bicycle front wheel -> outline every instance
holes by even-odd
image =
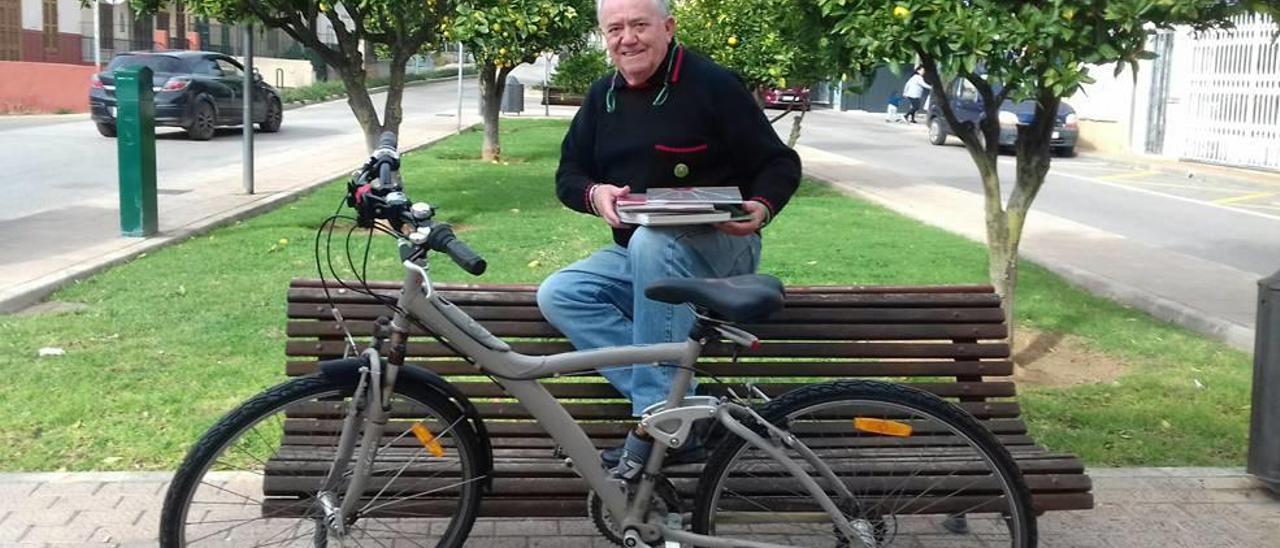
[[[1036,525],[1028,490],[1012,457],[991,432],[969,414],[931,394],[899,385],[866,381],[841,381],[808,386],[783,395],[761,408],[760,415],[812,450],[830,469],[852,497],[843,497],[834,482],[824,480],[796,449],[783,450],[803,467],[849,520],[856,534],[848,539],[805,487],[764,451],[732,435],[713,454],[699,481],[692,526],[696,533],[799,546],[1006,546],[1024,548],[1036,545]]]
[[[361,448],[349,462],[336,463],[338,438],[356,386],[322,376],[313,376],[290,381],[259,394],[225,416],[198,441],[179,468],[168,491],[161,516],[160,545],[166,548],[193,546],[368,546],[461,547],[476,518],[481,495],[478,437],[454,405],[443,397],[417,386],[397,385],[392,400],[392,414],[372,459],[369,478],[355,514],[342,523],[327,518],[341,504]],[[346,470],[336,485],[324,486],[329,471],[335,464]]]

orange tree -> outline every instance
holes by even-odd
[[[1026,216],[1050,168],[1050,146],[1060,102],[1091,81],[1091,67],[1115,62],[1117,75],[1127,66],[1136,72],[1139,60],[1153,57],[1144,47],[1151,29],[1183,24],[1203,30],[1230,26],[1231,17],[1248,9],[1277,14],[1277,0],[1051,0],[1032,2],[1021,0],[805,0],[817,3],[825,18],[826,33],[853,59],[906,63],[918,62],[927,69],[926,77],[945,118],[976,164],[983,186],[990,278],[1004,300],[1007,319],[1013,320],[1018,250]],[[1015,183],[1007,201],[1003,200],[997,162],[1000,128],[999,108],[1006,99],[1035,101],[1035,117],[1017,122]],[[979,124],[961,123],[952,109],[943,74],[966,80],[978,90],[985,115]]]
[[[462,42],[475,59],[479,73],[484,131],[482,159],[494,161],[500,159],[499,126],[499,109],[506,79],[517,64],[533,62],[539,54],[549,51],[573,51],[585,45],[587,35],[595,26],[594,0],[457,0],[455,12],[443,23],[445,40]]]
[[[740,75],[754,91],[766,88],[809,87],[840,74],[839,67],[849,64],[841,62],[824,31],[819,10],[813,2],[788,0],[685,0],[677,4],[674,14],[678,22],[677,36],[689,47],[709,57]],[[792,147],[798,138],[807,103],[794,120],[789,143]]]

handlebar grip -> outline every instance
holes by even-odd
[[[390,131],[386,131],[380,136],[378,148],[386,148],[392,150],[397,150],[397,143],[398,139],[396,134]]]
[[[478,276],[484,273],[487,268],[487,263],[484,258],[471,249],[466,243],[456,237],[452,237],[448,239],[446,246],[446,252],[453,261],[470,274]]]
[[[384,185],[389,185],[391,181],[391,177],[392,165],[387,162],[381,162],[379,165],[379,171],[378,180]]]
[[[482,274],[487,268],[487,262],[455,235],[449,225],[441,223],[433,226],[431,230],[428,245],[431,249],[446,253],[459,266],[469,273],[478,276]]]

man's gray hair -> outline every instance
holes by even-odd
[[[664,20],[671,15],[670,0],[651,0],[660,15]],[[601,16],[604,5],[608,0],[597,0],[596,5],[598,22],[601,22]]]

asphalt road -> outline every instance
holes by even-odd
[[[1188,177],[1183,174],[1136,169],[1130,166],[1082,156],[1074,158],[1054,158],[1046,182],[1034,203],[1028,223],[1035,223],[1034,211],[1045,212],[1147,244],[1264,276],[1280,270],[1280,182],[1280,178]],[[969,155],[954,136],[943,146],[929,145],[923,124],[886,123],[881,115],[814,110],[805,118],[799,143],[862,162],[902,176],[904,182],[927,181],[981,194],[981,181]],[[1005,154],[1000,160],[1001,178],[1006,197],[1014,182],[1014,157]],[[785,137],[791,126],[789,117],[775,124]]]
[[[111,203],[117,199],[117,140],[101,137],[86,116],[0,117],[0,164],[9,175],[0,180],[0,195],[5,196],[5,207],[0,208],[0,223],[55,210],[74,211],[76,204]],[[216,138],[205,142],[189,141],[179,128],[157,128],[157,184],[160,195],[184,193],[203,184],[238,173],[241,168],[241,128],[220,129]],[[347,136],[360,134],[358,125],[346,102],[341,100],[286,111],[280,133],[255,135],[256,161],[266,164],[302,149],[323,155],[327,146]],[[457,106],[456,83],[451,81],[408,87],[404,97],[405,123],[454,116]],[[465,81],[463,109],[477,110],[478,93],[475,79]],[[373,96],[380,111],[385,93]]]

